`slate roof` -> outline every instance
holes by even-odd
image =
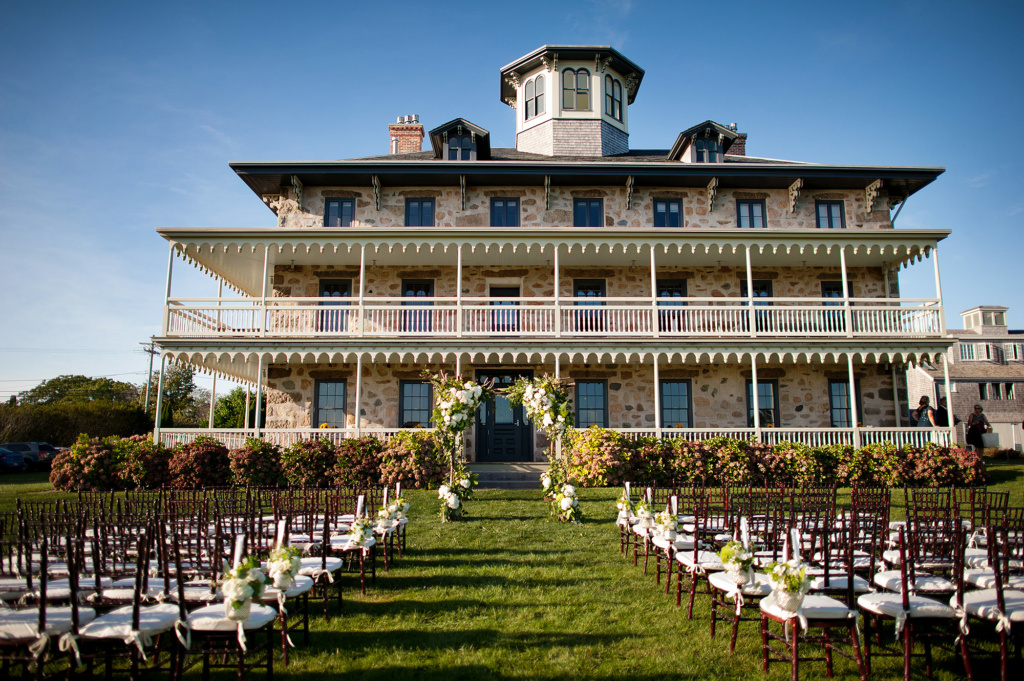
[[[492,148],[489,160],[514,162],[535,161],[557,163],[662,163],[669,162],[667,149],[634,149],[622,154],[606,156],[554,156],[520,151],[514,148]],[[435,160],[434,153],[430,150],[400,154],[389,154],[343,160],[362,161],[381,161],[402,162]],[[747,156],[736,156],[726,154],[724,158],[726,164],[733,163],[766,163],[782,165],[805,165],[800,162]],[[714,164],[703,164],[709,166]]]

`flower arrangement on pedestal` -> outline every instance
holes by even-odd
[[[634,513],[641,527],[650,528],[654,526],[654,521],[650,506],[650,502],[644,498],[642,496],[636,503],[634,507]]]
[[[624,490],[616,504],[618,511],[618,518],[621,520],[628,520],[634,511],[634,505],[629,495]]]
[[[533,425],[542,431],[549,440],[549,469],[541,478],[542,487],[547,494],[570,482],[568,474],[568,467],[561,453],[561,445],[568,429],[573,426],[573,415],[571,399],[567,383],[544,374],[543,378],[533,379],[522,377],[506,389],[505,393],[512,404],[523,406],[527,417]]]
[[[805,596],[809,590],[811,580],[807,574],[807,566],[798,559],[794,558],[784,562],[773,562],[767,566],[767,574],[772,587],[776,602],[781,609],[792,612],[799,611]]]
[[[225,615],[228,619],[235,621],[243,621],[249,618],[253,599],[259,600],[263,594],[267,578],[260,568],[260,561],[254,556],[250,556],[242,560],[237,561],[235,567],[228,569],[225,560],[222,589],[224,595]]]
[[[655,531],[657,535],[669,541],[675,541],[677,534],[678,517],[667,510],[656,514],[654,519],[655,523]]]
[[[436,407],[433,412],[435,428],[435,440],[440,450],[448,456],[449,464],[448,483],[439,487],[440,513],[442,523],[463,517],[465,513],[464,501],[471,498],[477,481],[477,475],[469,472],[462,454],[463,432],[473,425],[477,411],[482,404],[493,397],[493,390],[490,385],[463,380],[455,376],[449,376],[443,373],[427,375],[434,389]]]
[[[555,515],[561,520],[567,522],[579,523],[582,518],[582,511],[577,496],[575,487],[565,483],[553,500],[553,507]]]
[[[275,588],[286,590],[291,587],[301,567],[301,550],[295,547],[287,546],[279,546],[270,553],[268,564],[268,573],[272,580]]]

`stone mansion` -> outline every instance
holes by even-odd
[[[240,229],[160,228],[170,246],[162,333],[154,339],[164,359],[265,389],[266,421],[240,429],[159,429],[155,435],[169,445],[207,433],[235,447],[249,434],[285,444],[308,437],[390,436],[403,428],[429,428],[433,396],[422,372],[445,370],[506,385],[517,376],[549,374],[572,380],[577,427],[597,424],[630,434],[699,439],[718,435],[813,444],[948,441],[952,432],[910,428],[907,420],[906,369],[926,362],[941,373],[951,342],[945,331],[936,247],[949,231],[894,229],[894,217],[907,199],[937,179],[943,168],[829,165],[753,157],[738,127],[707,120],[682,130],[659,149],[630,149],[629,120],[645,71],[611,47],[547,45],[499,69],[500,95],[516,118],[516,148],[493,147],[488,129],[458,116],[428,131],[411,115],[389,126],[390,154],[337,161],[233,162],[230,167],[277,218],[272,226]],[[481,410],[465,445],[469,459],[480,462],[541,461],[544,443],[518,410],[501,397]],[[928,255],[935,264],[935,296],[925,299],[900,298],[898,273]],[[172,294],[172,270],[183,262],[209,274],[216,298],[181,298]]]

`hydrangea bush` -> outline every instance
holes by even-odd
[[[392,486],[399,482],[403,488],[425,489],[439,484],[447,478],[447,463],[443,454],[438,448],[432,432],[403,431],[392,437],[382,449],[380,455],[380,474],[382,484]]]
[[[169,464],[169,473],[171,477],[171,486],[183,489],[195,489],[205,487],[227,486],[231,480],[229,450],[217,440],[207,437],[198,437],[193,442],[181,445],[174,449]]]
[[[237,487],[255,486],[266,487],[277,486],[284,482],[284,477],[281,462],[281,450],[279,446],[254,438],[247,438],[243,446],[229,452],[229,464],[232,474],[232,482]]]
[[[343,487],[350,487],[360,489],[381,484],[381,457],[384,445],[379,439],[370,437],[344,439],[336,446],[336,462],[333,472],[333,478],[336,486]]]
[[[292,444],[283,451],[281,460],[285,478],[289,485],[297,487],[329,487],[336,463],[336,454],[334,446],[327,437],[313,440],[301,441]]]

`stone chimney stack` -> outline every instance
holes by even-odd
[[[425,135],[423,126],[419,122],[419,115],[398,116],[396,123],[388,126],[390,139],[390,154],[397,154],[422,151],[422,141]]]

